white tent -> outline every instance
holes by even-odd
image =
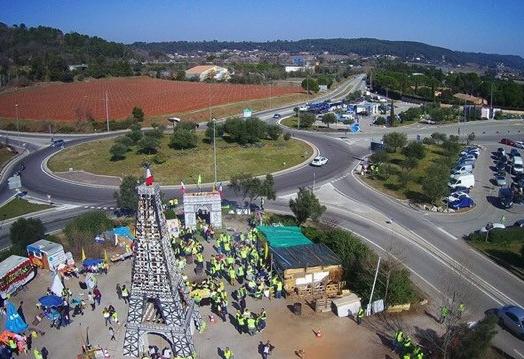
[[[54,277],[50,288],[52,292],[56,295],[61,297],[62,296],[62,292],[64,288],[64,287],[60,278],[59,274],[56,274]]]

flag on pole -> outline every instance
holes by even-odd
[[[146,177],[145,182],[146,186],[151,186],[153,183],[154,179],[149,168],[146,168]]]
[[[200,191],[201,187],[202,179],[200,173],[198,177],[197,184]]]
[[[181,188],[180,189],[182,193],[186,193],[185,192],[186,189],[184,184],[181,180]]]
[[[218,186],[218,193],[219,191],[222,195],[223,189],[223,187],[221,181]]]
[[[86,255],[84,250],[82,247],[81,252],[81,259],[83,262],[86,258]]]

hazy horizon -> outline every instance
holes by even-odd
[[[0,21],[10,25],[23,23],[27,26],[48,26],[58,28],[65,32],[77,32],[127,44],[136,42],[191,41],[264,41],[330,38],[372,38],[394,41],[414,41],[458,51],[524,56],[524,47],[521,38],[524,33],[520,24],[524,16],[524,1],[509,0],[502,3],[492,0],[479,1],[467,0],[443,0],[433,4],[410,0],[394,4],[378,0],[361,3],[354,0],[335,0],[323,2],[321,8],[313,1],[294,2],[270,0],[262,2],[233,0],[220,2],[205,0],[199,2],[181,1],[174,3],[167,0],[162,0],[152,3],[134,0],[128,1],[113,0],[85,2],[75,2],[23,0],[4,4]]]

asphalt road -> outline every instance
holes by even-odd
[[[437,302],[442,298],[459,293],[465,297],[468,315],[472,319],[479,319],[485,310],[510,303],[524,304],[524,287],[521,281],[473,250],[459,238],[466,233],[486,221],[478,212],[461,217],[434,215],[416,211],[362,185],[350,172],[362,157],[369,153],[369,142],[371,138],[379,139],[383,134],[392,131],[406,132],[410,138],[427,135],[437,131],[452,134],[459,133],[458,126],[462,136],[474,131],[480,143],[492,144],[503,136],[518,139],[522,138],[522,122],[514,121],[495,122],[490,121],[441,126],[417,125],[404,128],[387,129],[370,127],[357,134],[327,133],[320,134],[303,131],[290,131],[293,135],[313,143],[321,153],[329,158],[328,164],[320,168],[307,167],[275,177],[275,185],[280,199],[266,206],[277,210],[288,211],[287,198],[300,186],[315,186],[318,195],[328,207],[326,215],[339,225],[360,235],[371,243],[379,253],[396,256],[412,271],[414,280]],[[41,170],[41,162],[56,149],[45,148],[33,152],[24,160],[26,167],[22,175],[22,182],[32,195],[45,198],[49,193],[54,201],[88,205],[113,205],[113,188],[93,188],[57,181]],[[495,344],[511,355],[524,358],[524,344],[509,334],[501,331],[495,339]],[[73,217],[83,210],[82,206],[76,212],[58,213],[42,217],[51,230],[58,228],[69,218]],[[338,93],[327,95],[333,99],[360,85],[356,79],[338,89]],[[274,112],[284,115],[291,113],[292,107],[264,112],[256,115],[269,121]],[[76,136],[67,142],[67,146],[82,142],[84,138]],[[165,190],[168,196],[179,194],[176,189]],[[22,139],[28,141],[39,136],[28,135]],[[103,137],[108,135],[96,135],[89,138]],[[3,182],[0,191],[4,192]]]

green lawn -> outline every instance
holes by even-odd
[[[19,198],[15,198],[0,208],[0,220],[3,220],[20,216],[25,214],[34,212],[46,209],[53,207],[52,206],[41,204],[31,203],[23,199]]]
[[[422,188],[422,184],[427,172],[429,166],[434,162],[445,157],[442,149],[436,145],[424,145],[426,149],[426,154],[424,158],[418,162],[417,166],[410,173],[412,177],[404,188],[399,182],[398,174],[401,170],[400,164],[407,157],[399,152],[393,153],[389,153],[390,163],[394,168],[395,172],[386,180],[379,179],[371,176],[364,177],[364,181],[380,191],[391,195],[400,199],[410,199],[417,202],[429,202],[424,194]]]
[[[292,117],[287,117],[282,120],[281,123],[283,125],[292,128],[297,128],[298,121],[298,117],[296,116],[290,116]]]
[[[313,151],[311,147],[302,141],[294,140],[285,141],[281,138],[276,141],[263,140],[259,144],[250,146],[242,146],[232,143],[228,143],[221,139],[217,139],[217,176],[219,180],[228,180],[234,175],[242,173],[250,173],[254,175],[260,175],[281,170],[298,164],[304,161],[312,155]],[[124,160],[116,161],[111,161],[109,152],[114,140],[100,140],[79,145],[63,151],[51,158],[48,165],[51,170],[57,172],[67,171],[71,168],[98,174],[111,175],[121,177],[128,175],[142,176],[143,172],[142,163],[146,161],[151,162],[154,155],[137,154],[134,149],[129,152]],[[213,181],[213,156],[212,145],[204,142],[202,132],[197,132],[199,139],[197,148],[188,150],[173,150],[168,145],[170,136],[166,135],[162,138],[160,152],[166,156],[167,161],[161,164],[152,164],[151,168],[158,182],[164,184],[196,183],[200,173],[203,183]]]
[[[7,149],[7,147],[1,147],[0,150],[0,168],[2,168],[11,158],[15,156],[15,154]]]
[[[477,240],[472,241],[467,241],[475,248],[485,254],[498,264],[509,270],[519,277],[524,280],[524,259],[520,254],[521,249],[524,244],[523,240],[510,241],[507,243],[501,243],[485,242]]]

